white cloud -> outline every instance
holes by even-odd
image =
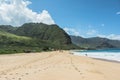
[[[100,37],[106,38],[114,40],[120,40],[120,35],[111,34],[109,35],[97,35]]]
[[[88,30],[86,34],[92,36],[97,34],[97,31],[93,29],[89,30]]]
[[[115,13],[118,15],[120,15],[120,12]]]
[[[106,24],[101,24],[102,27],[106,26],[104,25]]]
[[[11,25],[15,26],[19,26],[25,23],[31,22],[40,23],[40,22],[48,24],[55,24],[54,20],[52,18],[48,12],[47,10],[44,10],[40,13],[35,12],[28,8],[28,4],[29,5],[33,2],[31,2],[27,0],[0,0],[0,24]]]
[[[70,28],[64,27],[66,28],[62,28],[70,35],[80,36],[80,33],[76,30],[72,28]]]

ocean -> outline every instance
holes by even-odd
[[[108,60],[119,61],[120,63],[120,49],[113,48],[115,49],[108,49],[94,50],[81,50],[73,51],[71,52],[75,55],[86,56],[94,58],[104,59]]]

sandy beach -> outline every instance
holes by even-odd
[[[53,51],[51,52],[46,52],[25,54],[25,53],[20,54],[4,55],[0,55],[0,80],[120,80],[120,63],[111,62],[94,59],[82,56],[76,56],[68,53],[71,53],[68,51],[58,52],[60,51]]]

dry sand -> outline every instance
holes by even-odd
[[[0,80],[120,80],[120,63],[109,62],[105,61],[98,60],[86,57],[78,56],[73,55],[69,54],[69,51],[65,51],[61,52],[57,51],[53,51],[53,52],[32,53],[28,54],[20,54],[4,55],[0,55]]]

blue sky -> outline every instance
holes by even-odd
[[[97,34],[103,35],[107,35],[114,34],[118,35],[120,34],[119,29],[120,31],[120,15],[119,15],[116,13],[120,11],[120,0],[31,0],[32,4],[32,5],[29,6],[31,9],[38,12],[44,10],[42,9],[48,10],[55,22],[57,24],[61,27],[63,28],[67,27],[66,28],[74,29],[74,31],[78,31],[79,33],[80,34],[86,37],[95,36],[99,35]],[[89,35],[90,30],[92,33]],[[70,33],[73,34],[75,33]],[[86,34],[87,33],[89,34]]]
[[[1,16],[0,16],[1,20],[0,24],[9,24],[17,26],[19,23],[19,25],[24,23],[25,22],[38,22],[42,21],[49,24],[51,23],[55,23],[65,30],[68,33],[72,35],[77,35],[85,37],[93,37],[97,36],[106,37],[112,39],[119,39],[120,41],[120,31],[119,33],[120,27],[120,0],[25,0],[10,0],[12,1],[16,3],[16,7],[13,2],[11,5],[7,4],[8,3],[9,0],[5,0],[7,1],[7,3],[5,3],[1,2],[2,5],[5,4],[9,5],[9,8],[7,7],[7,11],[1,10],[6,7],[0,6],[0,14],[0,15],[4,16],[8,16],[3,20]],[[14,22],[17,24],[13,24],[11,17],[13,16],[17,17],[18,22]],[[20,9],[22,8],[17,6],[19,5],[22,5],[24,9]],[[7,15],[3,15],[1,14],[3,12]],[[11,8],[12,5],[13,11]],[[12,16],[9,13],[11,12]],[[19,13],[16,12],[20,11],[19,12]],[[14,9],[13,7],[14,4]],[[17,10],[19,11],[14,11]],[[17,15],[19,14],[20,16]],[[42,20],[41,18],[42,15]],[[12,13],[13,12],[15,13]],[[36,17],[38,18],[35,18]]]

